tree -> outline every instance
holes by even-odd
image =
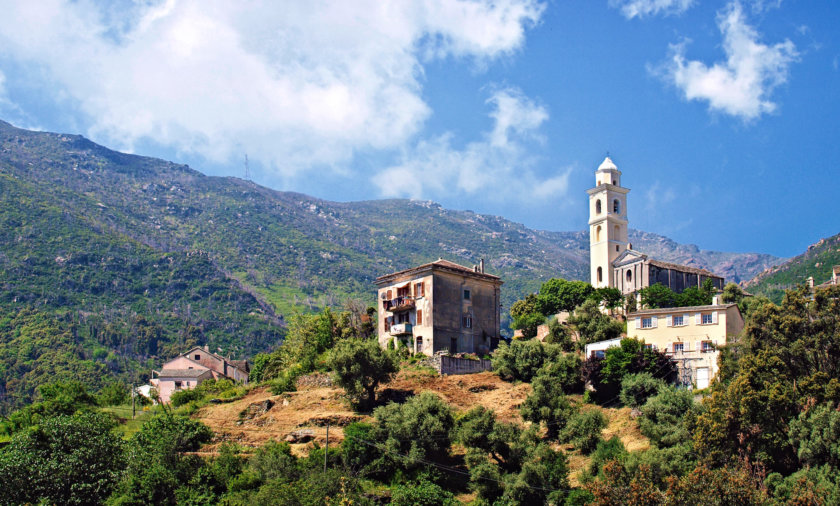
[[[644,347],[642,342],[631,338],[621,339],[619,346],[608,348],[603,358],[591,357],[586,360],[582,367],[583,380],[596,388],[595,396],[600,403],[611,403],[618,399],[621,382],[626,375],[644,372],[649,372],[653,377],[662,379],[667,383],[673,383],[677,378],[677,370],[676,365],[666,353]]]
[[[622,324],[615,319],[608,315],[603,314],[598,307],[598,303],[593,300],[589,299],[576,308],[568,320],[569,325],[575,328],[579,336],[579,345],[583,348],[587,344],[616,338],[621,335],[624,329]]]
[[[115,424],[110,417],[99,413],[83,412],[74,415],[60,415],[42,420],[40,424],[30,430],[16,434],[8,446],[0,451],[0,474],[3,478],[3,485],[0,489],[0,503],[7,504],[40,503],[61,504],[100,504],[109,496],[126,464],[123,441],[111,431]]]
[[[590,409],[575,414],[569,421],[563,433],[563,439],[572,443],[574,447],[584,454],[590,454],[602,440],[601,435],[602,430],[607,426],[607,420],[599,409]]]
[[[790,424],[790,441],[796,450],[800,463],[813,467],[818,467],[827,463],[840,472],[840,414],[832,404],[821,404],[801,413]]]
[[[621,384],[620,401],[626,406],[638,408],[645,404],[649,397],[657,393],[659,389],[666,385],[661,379],[655,378],[649,373],[645,372],[625,376],[622,380]]]
[[[391,403],[375,409],[374,416],[377,421],[374,432],[375,439],[381,442],[380,447],[387,462],[381,467],[386,469],[388,462],[406,469],[415,469],[427,459],[440,460],[448,455],[451,433],[455,423],[451,408],[435,394],[426,390],[419,395],[411,398],[402,404]]]
[[[501,499],[501,504],[562,504],[569,490],[568,473],[568,461],[563,451],[554,451],[547,444],[541,443],[532,450],[523,464],[520,473],[508,475],[505,480],[504,492]]]
[[[512,319],[516,319],[525,315],[540,312],[536,294],[529,294],[523,299],[515,302],[511,305],[510,314]]]
[[[554,344],[559,345],[564,352],[570,352],[575,351],[575,344],[572,337],[572,330],[567,326],[562,324],[556,319],[550,319],[548,325],[548,332],[543,342],[547,344]]]
[[[615,309],[621,306],[624,300],[622,293],[618,288],[608,287],[602,287],[596,289],[591,297],[599,303],[603,303],[607,309]]]
[[[640,300],[642,307],[649,309],[675,307],[677,294],[667,287],[660,283],[654,284],[639,290]]]
[[[445,490],[438,485],[426,479],[421,479],[416,482],[402,485],[398,485],[392,489],[391,501],[390,504],[396,506],[455,506],[460,504],[449,491]]]
[[[530,339],[536,336],[538,328],[538,326],[544,323],[546,319],[544,315],[538,312],[535,312],[515,317],[511,326],[516,330],[521,330],[524,339]]]
[[[345,339],[339,342],[331,352],[328,359],[328,365],[335,373],[336,381],[338,385],[345,389],[346,394],[356,408],[365,411],[371,409],[375,400],[375,390],[380,383],[388,381],[398,370],[398,364],[396,359],[393,355],[382,350],[377,341],[371,340]]]
[[[521,341],[517,340],[509,344],[502,342],[492,356],[492,362],[493,370],[497,372],[501,378],[508,380],[530,381],[541,367],[548,361],[552,360],[561,353],[559,346],[547,344],[534,340]]]
[[[532,391],[519,408],[524,420],[530,421],[536,424],[544,423],[547,429],[548,437],[552,439],[557,439],[559,434],[576,410],[568,400],[563,390],[562,384],[545,369],[541,369],[539,374],[532,381]]]
[[[581,281],[568,281],[563,279],[553,278],[542,284],[537,300],[537,309],[544,315],[556,314],[561,311],[571,311],[582,303],[594,293],[593,287],[588,283]]]
[[[693,419],[698,409],[694,403],[692,391],[663,385],[640,409],[641,415],[638,419],[641,433],[650,439],[651,443],[658,448],[666,448],[680,444],[690,440],[689,420]]]

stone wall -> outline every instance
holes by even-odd
[[[492,370],[491,360],[485,359],[474,360],[470,359],[453,357],[445,354],[437,354],[429,360],[432,367],[442,375],[451,375],[470,374],[480,372]]]

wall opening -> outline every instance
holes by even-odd
[[[602,267],[599,266],[597,269],[597,280],[599,283],[603,281],[603,276]]]
[[[598,200],[596,200],[596,214],[601,214],[601,203],[600,199]]]

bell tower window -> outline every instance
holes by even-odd
[[[601,227],[599,224],[596,228],[595,240],[596,242],[600,242],[601,240]]]
[[[599,266],[597,269],[597,279],[599,283],[603,281],[603,274],[602,267]]]
[[[613,202],[613,213],[620,214],[620,201],[617,199],[616,198]]]
[[[601,203],[600,199],[598,200],[596,200],[596,214],[601,214]]]

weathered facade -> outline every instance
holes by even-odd
[[[248,362],[243,360],[230,360],[209,351],[208,347],[202,348],[197,346],[166,362],[160,371],[153,371],[153,376],[150,381],[151,385],[157,389],[161,402],[168,403],[172,394],[177,391],[194,388],[204,381],[211,379],[228,379],[238,382],[247,383],[250,369]]]
[[[440,260],[377,278],[378,298],[378,336],[380,344],[385,348],[392,339],[395,345],[408,347],[413,353],[422,353],[430,356],[439,351],[447,350],[451,353],[461,352],[482,354],[489,353],[497,346],[500,335],[500,289],[502,282],[499,277],[484,272],[483,263],[471,269],[445,260]]]
[[[590,217],[589,221],[590,235],[591,283],[595,288],[606,287],[618,288],[624,294],[634,293],[643,288],[659,283],[678,293],[690,287],[700,288],[706,280],[711,280],[714,287],[722,291],[725,279],[703,269],[657,261],[642,253],[633,250],[628,238],[627,195],[629,189],[621,187],[621,173],[608,156],[595,172],[596,186],[588,191]]]

